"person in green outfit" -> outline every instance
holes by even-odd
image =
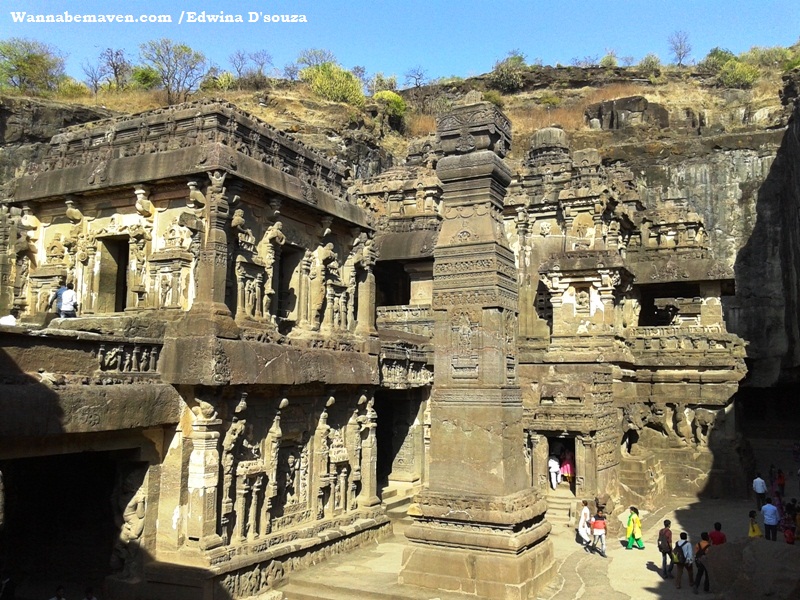
[[[642,535],[641,522],[638,509],[634,506],[631,506],[626,531],[628,542],[626,549],[631,549],[635,544],[638,549],[643,550],[644,546],[642,539]]]

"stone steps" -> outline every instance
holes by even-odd
[[[548,509],[547,507],[546,519],[555,527],[566,527],[574,524],[575,497],[570,492],[568,496],[560,490],[555,490],[546,497]]]

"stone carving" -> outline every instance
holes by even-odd
[[[118,538],[114,545],[111,561],[112,572],[119,573],[122,578],[129,579],[139,576],[142,566],[140,547],[140,541],[144,531],[146,507],[146,497],[144,491],[145,470],[140,468],[132,470],[120,478],[112,495],[112,506],[114,510],[115,523],[119,529]]]

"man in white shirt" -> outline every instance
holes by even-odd
[[[4,316],[0,318],[0,325],[16,326],[19,315],[19,310],[16,308],[12,308],[9,315]]]
[[[760,473],[757,474],[753,482],[752,486],[757,498],[757,509],[761,509],[765,502],[767,487],[765,481],[761,477]]]
[[[62,294],[61,301],[61,306],[62,316],[65,318],[76,318],[77,316],[76,312],[77,306],[77,295],[75,292],[73,283],[67,283],[67,290]]]

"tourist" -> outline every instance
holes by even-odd
[[[761,478],[761,474],[758,472],[752,484],[752,488],[756,495],[757,499],[757,510],[760,510],[764,503],[766,497],[767,487],[765,481]]]
[[[573,480],[575,472],[575,460],[574,453],[568,449],[562,457],[560,468],[561,479],[570,482]]]
[[[665,579],[673,577],[672,573],[674,566],[674,562],[672,554],[672,550],[673,546],[672,542],[671,521],[666,519],[663,523],[664,527],[659,531],[657,541],[657,547],[662,556],[662,577]]]
[[[93,593],[93,588],[89,587],[85,589],[85,596],[84,600],[97,600],[97,598]]]
[[[639,512],[637,508],[633,506],[629,507],[630,513],[626,528],[626,533],[628,541],[627,548],[625,549],[631,549],[635,544],[639,550],[644,550],[644,545],[642,539],[641,521],[639,516]]]
[[[704,592],[708,593],[710,586],[708,572],[704,559],[711,545],[708,532],[701,532],[701,539],[695,547],[694,552],[694,561],[697,566],[697,572],[694,585],[694,593],[698,595],[701,580],[705,577],[704,584]]]
[[[759,538],[763,536],[760,527],[756,518],[756,511],[754,510],[749,512],[749,526],[748,537],[753,538]]]
[[[778,493],[783,497],[785,493],[786,478],[784,472],[778,468],[775,480],[775,484],[777,488]]]
[[[553,490],[556,489],[560,480],[559,469],[560,471],[559,459],[554,455],[550,455],[548,462],[548,469],[550,477],[550,483]]]
[[[63,317],[62,310],[62,301],[63,293],[68,289],[64,280],[59,281],[59,287],[53,292],[49,300],[48,305],[48,309],[52,308],[55,303],[56,313],[58,317]]]
[[[64,593],[65,595],[65,591],[63,586],[58,586],[56,590],[55,596],[50,600],[64,600],[65,598]]]
[[[606,519],[602,509],[598,508],[597,512],[591,520],[591,525],[593,536],[593,548],[597,549],[599,543],[600,549],[599,554],[604,558],[606,558]]]
[[[74,284],[70,282],[67,286],[67,290],[61,295],[61,314],[62,318],[76,318],[77,316],[76,312],[78,304],[77,301],[77,295],[74,290]]]
[[[772,504],[771,498],[766,498],[765,502],[761,510],[764,523],[765,535],[766,538],[772,541],[777,541],[777,528],[780,520],[778,508]]]
[[[590,552],[591,538],[591,532],[590,525],[591,515],[587,500],[582,500],[582,507],[578,527],[578,533],[582,541],[582,544],[586,552]]]
[[[726,543],[727,539],[725,534],[721,530],[722,526],[720,522],[714,522],[714,530],[709,533],[710,542],[716,546]]]
[[[688,536],[684,531],[680,535],[680,539],[676,544],[674,551],[674,560],[677,565],[676,588],[681,589],[682,576],[684,569],[687,571],[690,586],[694,586],[693,559],[694,559],[692,547],[688,540]]]

